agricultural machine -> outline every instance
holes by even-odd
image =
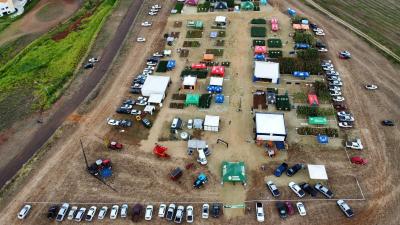
[[[274,150],[272,141],[270,141],[266,144],[265,145],[265,150],[268,156],[271,157],[275,156],[275,148]]]
[[[183,172],[181,168],[177,167],[171,171],[170,174],[170,179],[174,181],[176,181],[182,176]]]
[[[108,148],[114,150],[119,150],[123,148],[123,145],[122,144],[115,141],[110,141],[109,145],[108,143]]]
[[[203,184],[207,183],[208,180],[206,175],[204,173],[200,173],[197,178],[194,182],[193,186],[196,188],[201,188]]]
[[[167,147],[156,144],[153,150],[153,152],[157,157],[162,158],[168,158],[171,156],[166,153],[165,153],[168,149]]]
[[[98,159],[88,167],[88,169],[89,173],[97,177],[106,178],[111,176],[112,174],[112,169],[111,160],[109,159]]]

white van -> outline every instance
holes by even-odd
[[[199,156],[197,160],[201,165],[206,165],[207,163],[206,155],[205,154],[203,149],[198,149],[198,154]]]

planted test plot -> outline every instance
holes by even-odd
[[[201,45],[199,41],[184,41],[183,46],[184,47],[200,47]]]
[[[251,37],[266,37],[266,31],[267,31],[265,27],[252,27],[251,30]]]
[[[262,40],[256,39],[254,40],[253,41],[253,47],[256,46],[265,46],[265,40]]]
[[[281,39],[268,39],[267,44],[268,42],[268,47],[271,48],[282,48],[282,43]]]
[[[213,55],[218,57],[223,56],[224,50],[222,49],[206,49],[206,54],[213,54]]]
[[[186,34],[186,38],[202,38],[203,34],[203,31],[199,30],[188,30]]]

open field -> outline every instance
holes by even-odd
[[[254,209],[254,200],[264,201],[267,223],[298,224],[397,224],[400,218],[397,214],[399,197],[397,187],[399,183],[399,127],[383,128],[378,124],[381,119],[394,118],[397,124],[400,107],[400,96],[396,91],[400,84],[397,69],[371,47],[341,27],[302,5],[296,1],[296,9],[300,8],[306,16],[325,28],[327,35],[323,40],[328,43],[330,51],[328,55],[340,72],[345,84],[344,94],[356,119],[356,129],[339,133],[339,138],[332,138],[329,144],[324,146],[318,145],[314,136],[296,135],[296,128],[305,124],[304,119],[297,116],[295,110],[285,112],[285,122],[288,132],[288,151],[280,151],[274,158],[267,157],[263,148],[253,144],[252,92],[269,87],[279,88],[279,94],[288,91],[291,100],[294,93],[308,91],[307,82],[320,79],[316,74],[304,82],[289,75],[282,75],[280,84],[252,83],[252,62],[253,56],[250,19],[278,17],[281,29],[278,33],[271,33],[267,26],[267,38],[274,37],[282,39],[284,56],[294,47],[288,34],[293,32],[288,17],[270,6],[264,7],[258,12],[192,14],[185,9],[185,14],[171,16],[165,19],[173,3],[163,3],[163,8],[157,17],[150,17],[141,9],[121,54],[108,74],[108,78],[89,105],[71,115],[58,133],[59,138],[52,141],[47,153],[37,165],[25,182],[5,202],[0,214],[0,221],[9,224],[48,224],[44,214],[50,204],[64,202],[85,207],[127,203],[131,206],[136,203],[154,204],[174,202],[185,205],[192,204],[195,208],[195,224],[257,224]],[[106,118],[116,116],[115,110],[122,100],[133,96],[127,92],[133,77],[143,68],[146,57],[152,53],[164,49],[162,35],[168,32],[187,33],[188,27],[174,27],[175,21],[185,21],[199,18],[205,25],[203,38],[186,38],[182,35],[168,48],[173,51],[172,57],[177,63],[176,68],[165,73],[173,79],[162,107],[152,118],[153,127],[143,132],[141,124],[135,124],[133,129],[115,129],[105,123]],[[216,15],[226,15],[229,21],[226,31],[223,56],[215,58],[217,62],[227,61],[231,63],[224,78],[225,103],[220,105],[213,103],[209,109],[199,109],[193,106],[182,109],[168,108],[172,94],[180,92],[181,82],[180,73],[184,67],[200,61],[206,49],[215,48],[208,35]],[[346,198],[355,211],[355,218],[349,219],[345,218],[332,200],[327,200],[321,197],[312,199],[308,197],[303,200],[307,208],[307,216],[294,215],[285,220],[279,219],[273,198],[265,188],[264,182],[269,179],[274,180],[282,192],[281,200],[300,201],[287,187],[289,181],[309,181],[306,169],[291,178],[284,175],[279,178],[272,176],[272,170],[283,161],[292,165],[296,163],[324,164],[327,168],[329,179],[327,183],[334,192],[336,198]],[[186,121],[190,118],[202,118],[207,114],[221,116],[220,133],[202,131],[198,136],[207,141],[212,151],[205,168],[197,164],[191,169],[185,169],[181,180],[175,183],[168,179],[168,171],[177,166],[183,168],[189,163],[195,163],[195,157],[186,155],[186,141],[159,141],[168,132],[171,119],[178,116]],[[79,140],[82,142],[90,163],[99,158],[111,158],[114,174],[107,182],[118,191],[111,190],[86,173]],[[225,183],[222,187],[220,181],[222,160],[236,161],[241,160],[245,162],[249,179],[246,186]],[[200,207],[203,202],[222,202],[226,204],[245,204],[252,210],[224,209],[224,216],[219,219],[200,220]],[[359,134],[366,148],[363,152],[345,151],[341,145],[345,136]],[[16,221],[15,214],[24,202],[30,202],[34,208],[25,222]],[[188,58],[180,58],[176,50],[189,40],[199,41],[201,45],[197,48],[191,48]],[[158,159],[151,153],[156,142],[168,147],[172,159]],[[121,152],[108,151],[104,145],[105,139],[116,138],[126,146]],[[192,189],[192,183],[198,172],[205,172],[210,179],[203,189]],[[369,159],[369,164],[363,167],[350,164],[348,156],[361,155]],[[349,49],[353,55],[353,59],[346,61],[337,60],[336,52],[344,48]],[[120,218],[112,222],[107,219],[103,222],[96,220],[90,224],[134,224]],[[368,82],[376,83],[380,88],[375,92],[366,92],[362,86]],[[200,82],[196,91],[181,91],[187,93],[204,93],[209,79]],[[140,27],[140,22],[150,20],[154,23],[151,28]],[[215,142],[218,137],[229,142],[229,148]],[[329,117],[329,126],[337,127],[335,117]],[[147,41],[139,44],[135,41],[138,36],[145,37]],[[163,220],[156,218],[150,224],[166,224]],[[147,0],[144,8],[161,1]],[[267,112],[277,112],[272,105]],[[127,115],[117,118],[134,118]],[[331,107],[327,102],[322,107]],[[307,104],[302,100],[296,104]],[[346,40],[339,38],[346,35]]]

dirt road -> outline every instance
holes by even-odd
[[[49,120],[47,120],[21,152],[17,155],[5,166],[1,170],[2,175],[0,179],[0,186],[2,186],[10,179],[11,179],[22,166],[53,134],[56,130],[65,120],[83,101],[103,77],[112,63],[114,58],[118,52],[130,28],[136,17],[137,13],[143,2],[143,0],[131,2],[132,3],[127,14],[119,26],[116,33],[117,34],[105,49],[104,53],[101,57],[101,62],[97,64],[90,76],[85,80],[81,87],[68,101],[61,105]]]

